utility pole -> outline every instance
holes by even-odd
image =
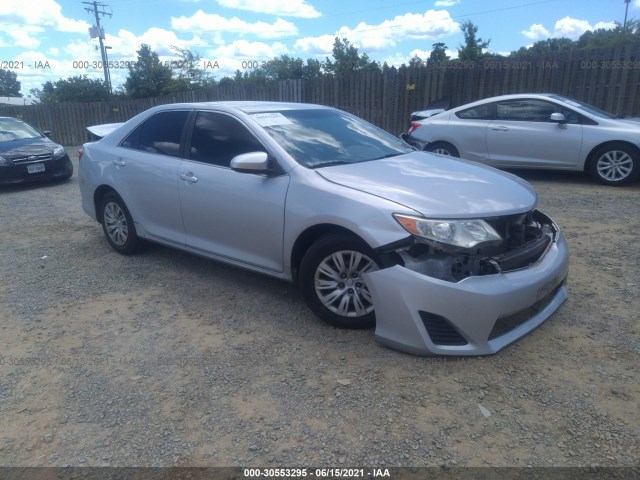
[[[630,0],[624,0],[625,4],[626,4],[625,11],[624,22],[623,27],[623,31],[627,32],[626,31],[626,28],[628,11]]]
[[[94,1],[92,2],[82,2],[83,4],[90,5],[91,8],[85,6],[85,10],[90,13],[94,14],[96,25],[97,35],[93,34],[90,28],[90,32],[92,39],[96,36],[99,40],[102,61],[104,73],[105,83],[111,93],[110,75],[109,74],[107,57],[103,41],[104,37],[104,31],[100,24],[100,16],[107,16],[111,17],[112,13],[104,10],[108,5]]]

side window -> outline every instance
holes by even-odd
[[[491,119],[492,104],[488,103],[460,111],[456,113],[456,117],[463,119],[470,119],[487,120]]]
[[[240,154],[265,150],[263,146],[247,128],[235,118],[224,114],[211,112],[198,112],[193,129],[190,150],[190,159],[219,166],[229,167],[232,158]]]
[[[514,121],[543,122],[551,122],[550,117],[552,113],[563,113],[567,119],[568,123],[579,123],[579,118],[575,113],[559,105],[542,100],[534,99],[526,99],[524,100],[510,100],[497,103],[496,112],[496,116],[497,120]]]
[[[168,111],[158,113],[146,120],[128,135],[122,143],[121,146],[151,153],[154,153],[176,157],[180,157],[180,141],[186,120],[189,114],[189,111]]]
[[[122,142],[120,146],[128,148],[136,149],[138,144],[138,140],[141,128],[142,128],[142,123],[132,131]]]

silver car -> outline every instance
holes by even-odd
[[[107,240],[118,253],[132,254],[142,238],[299,284],[302,295],[313,312],[333,326],[353,328],[376,326],[375,337],[385,345],[417,354],[477,355],[494,353],[535,328],[556,311],[567,297],[568,248],[564,237],[552,220],[536,209],[537,197],[530,185],[509,174],[464,160],[448,159],[416,151],[402,141],[364,121],[339,110],[313,105],[260,102],[222,102],[166,105],[149,109],[124,124],[109,127],[113,131],[97,142],[85,144],[79,170],[83,210],[102,225]]]
[[[468,159],[500,168],[532,168],[588,171],[600,182],[609,185],[623,185],[636,180],[640,175],[640,119],[622,119],[591,106],[554,94],[518,94],[489,98],[455,108],[423,120],[413,121],[408,133],[403,136],[406,141],[422,150]]]

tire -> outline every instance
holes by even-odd
[[[442,155],[456,157],[460,157],[458,150],[454,146],[447,142],[434,142],[425,146],[424,151],[425,151]]]
[[[334,327],[355,329],[368,328],[375,326],[375,313],[370,294],[361,274],[368,271],[374,271],[380,268],[380,260],[365,243],[353,237],[341,234],[329,234],[316,241],[305,254],[300,265],[299,282],[303,297],[310,309],[320,318]],[[337,259],[343,263],[336,263]]]
[[[119,253],[125,255],[130,255],[134,253],[140,244],[135,228],[133,220],[123,200],[114,192],[107,192],[102,199],[100,209],[101,217],[101,222],[105,236],[111,247]]]
[[[599,148],[593,153],[591,161],[589,165],[590,173],[601,183],[614,186],[627,184],[637,179],[640,174],[640,155],[638,151],[622,143],[613,143]]]

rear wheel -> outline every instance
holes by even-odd
[[[590,166],[591,173],[599,182],[609,185],[621,185],[626,184],[638,178],[640,174],[640,155],[638,151],[624,144],[615,143],[601,147],[594,152]]]
[[[299,281],[303,297],[308,305],[315,314],[331,325],[342,328],[367,328],[375,325],[374,307],[371,296],[365,281],[362,277],[364,273],[378,270],[380,263],[374,252],[363,242],[353,237],[341,234],[330,234],[321,238],[309,248],[302,260],[299,273]]]
[[[454,146],[447,142],[434,142],[425,146],[424,151],[426,151],[442,155],[456,157],[460,157],[458,150]]]
[[[104,195],[101,204],[101,217],[104,234],[112,248],[123,255],[129,255],[135,252],[140,242],[137,236],[133,220],[123,200],[114,192],[110,192]]]

